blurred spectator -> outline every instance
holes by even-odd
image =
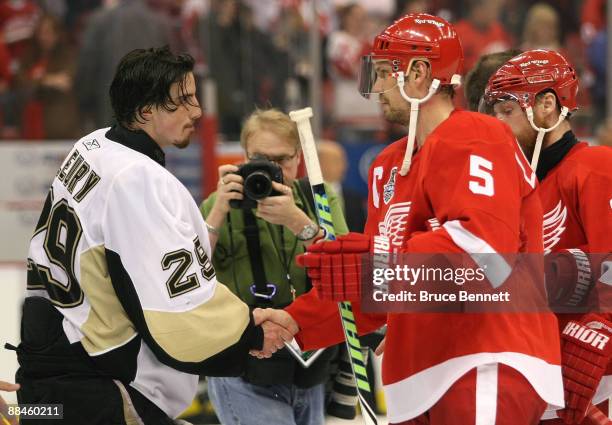
[[[327,49],[328,62],[333,85],[334,98],[333,103],[333,115],[337,122],[356,124],[365,123],[372,120],[379,121],[381,114],[381,110],[377,102],[367,100],[361,97],[357,88],[357,81],[362,55],[369,53],[370,45],[368,39],[371,35],[366,32],[368,25],[368,16],[364,8],[358,4],[354,3],[341,8],[338,13],[340,28],[330,34]]]
[[[72,139],[78,137],[81,132],[80,123],[76,99],[73,88],[73,82],[76,65],[75,54],[66,42],[65,36],[59,20],[51,15],[43,15],[35,31],[32,42],[24,54],[22,60],[16,83],[20,94],[24,101],[22,137],[26,139]]]
[[[612,147],[612,119],[608,119],[600,126],[596,134],[596,143],[599,145]]]
[[[9,88],[9,84],[11,80],[10,61],[10,55],[8,49],[0,37],[0,93],[4,93]]]
[[[267,0],[263,2],[260,0],[241,0],[252,10],[253,16],[253,23],[258,30],[263,31],[267,31],[278,21],[283,9],[285,5],[293,3],[295,7],[299,2],[279,0]]]
[[[66,0],[38,0],[38,3],[41,7],[44,13],[51,15],[58,19],[61,22],[65,22],[66,15],[67,11],[67,4]]]
[[[460,21],[454,26],[461,40],[464,53],[464,70],[468,70],[472,68],[481,55],[506,50],[512,46],[512,40],[498,20],[500,9],[503,4],[503,0],[468,0],[469,10],[467,18]]]
[[[588,125],[592,120],[591,116],[593,111],[589,108],[592,103],[590,93],[593,87],[593,75],[587,64],[586,51],[585,46],[577,31],[576,13],[572,13],[576,7],[567,0],[554,1],[546,0],[540,0],[531,6],[525,14],[521,46],[522,50],[540,49],[555,50],[562,54],[572,65],[578,74],[581,82],[581,89],[578,93],[577,98],[578,103],[581,107],[573,116],[574,131],[581,136]]]
[[[65,0],[66,6],[66,10],[64,20],[65,27],[70,36],[76,36],[81,34],[80,30],[83,22],[85,21],[88,15],[100,7],[104,1],[102,0]]]
[[[33,0],[0,0],[0,36],[6,49],[2,58],[10,61],[2,65],[3,68],[8,67],[10,77],[7,83],[13,78],[19,67],[20,60],[30,41],[40,15],[40,9]],[[10,139],[19,137],[19,125],[21,108],[17,94],[10,85],[1,97],[2,108],[4,113],[2,117],[2,138]]]
[[[567,57],[567,52],[563,51],[560,34],[560,18],[558,12],[551,6],[545,3],[537,3],[530,7],[525,18],[525,22],[522,39],[521,49],[525,51],[529,50],[538,49],[555,50]]]
[[[327,53],[329,57],[332,74],[341,77],[353,79],[357,77],[359,70],[361,56],[369,52],[370,43],[366,40],[368,35],[364,30],[366,26],[367,16],[365,9],[358,4],[354,3],[343,7],[338,11],[338,15],[340,23],[339,31],[335,31],[330,35]]]
[[[190,16],[200,17],[205,15],[209,12],[210,2],[207,0],[184,0],[183,6],[182,10],[185,15]]]
[[[604,28],[595,35],[587,48],[587,56],[590,68],[594,75],[594,80],[590,90],[591,98],[593,105],[593,120],[592,118],[593,129],[597,127],[604,119],[608,115],[612,115],[612,111],[607,111],[607,104],[606,100],[607,94],[607,48],[608,38],[606,29]],[[607,127],[611,126],[608,122]]]
[[[371,16],[373,15],[375,19],[383,19],[388,22],[391,19],[396,8],[396,0],[332,0],[332,4],[337,10],[354,4],[358,4],[365,10],[367,14]]]
[[[14,125],[14,123],[12,128],[6,123],[7,113],[10,115],[12,104],[13,103],[11,98],[12,94],[9,90],[11,81],[10,62],[10,55],[8,50],[0,38],[0,129],[2,130],[0,133],[0,138],[11,138],[15,136],[17,131]]]
[[[344,180],[348,165],[346,153],[342,145],[334,141],[328,140],[321,140],[317,145],[317,150],[318,154],[324,181],[331,186],[340,201],[345,218],[349,231],[354,232],[363,232],[365,224],[366,218],[365,204],[366,200],[361,195],[344,184]]]
[[[428,0],[428,6],[430,11],[434,14],[444,18],[449,21],[456,21],[467,16],[468,10],[467,2],[470,0]]]
[[[85,129],[104,127],[112,124],[113,117],[108,94],[108,90],[117,64],[122,56],[133,49],[142,48],[158,47],[170,44],[171,40],[169,23],[163,16],[153,11],[144,0],[119,0],[118,4],[101,9],[93,14],[86,26],[79,55],[76,82],[77,95],[81,112],[85,114],[88,121]]]
[[[606,10],[606,0],[585,0],[583,3],[581,21],[581,35],[585,43],[589,44],[598,33],[606,28],[607,19]]]
[[[15,72],[18,66],[18,62],[33,34],[36,27],[40,12],[39,8],[35,2],[31,0],[0,0],[0,33],[4,42],[9,50],[12,61],[11,66],[11,71]]]
[[[275,48],[270,37],[257,29],[254,25],[250,8],[236,0],[212,0],[210,14],[198,22],[198,43],[204,51],[204,56],[210,75],[217,84],[217,102],[220,130],[226,140],[239,140],[242,120],[258,106],[273,106],[281,108],[284,106],[284,89],[290,67],[287,55]]]
[[[294,6],[284,7],[274,25],[273,42],[277,49],[284,52],[288,56],[288,60],[291,67],[288,71],[290,83],[286,86],[286,107],[288,110],[295,109],[302,107],[307,96],[310,80],[313,70],[313,66],[310,55],[310,45],[308,28],[298,7]]]
[[[407,14],[414,13],[431,13],[429,1],[425,0],[396,0],[396,8],[394,16],[394,19],[398,19],[403,16]]]
[[[189,20],[185,20],[183,14],[183,8],[187,0],[146,0],[146,1],[152,9],[165,17],[169,25],[171,39],[169,44],[176,52],[183,52],[187,51],[188,45],[191,40],[186,40],[183,33],[185,24],[190,24]]]
[[[194,71],[196,75],[202,73],[201,67],[203,63],[202,52],[198,45],[196,30],[198,21],[209,12],[209,2],[206,0],[185,0],[182,5],[181,14],[181,19],[182,23],[181,30],[181,37],[185,46],[186,51],[194,57],[196,64]]]

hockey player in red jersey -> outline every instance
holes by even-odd
[[[480,254],[488,254],[497,259],[502,281],[512,270],[500,253],[537,253],[542,251],[541,225],[541,205],[535,193],[536,179],[507,126],[491,117],[455,109],[453,102],[454,87],[459,83],[463,57],[459,40],[452,26],[441,18],[424,14],[410,14],[387,27],[375,40],[372,53],[363,59],[361,89],[362,94],[378,96],[386,119],[409,127],[408,137],[391,144],[374,160],[369,173],[369,208],[365,234],[350,234],[333,241],[314,244],[300,260],[308,269],[314,289],[285,309],[301,327],[296,339],[306,350],[340,341],[343,336],[335,302],[343,300],[353,301],[353,309],[360,334],[387,323],[387,333],[382,375],[390,424],[486,424],[509,425],[536,424],[548,404],[555,409],[564,405],[556,318],[551,313],[491,314],[391,313],[387,315],[364,314],[361,310],[359,300],[361,269],[355,266],[355,255],[384,251],[403,253],[468,253],[477,263]],[[427,225],[433,218],[441,225],[434,231]]]
[[[575,71],[562,55],[554,51],[532,50],[518,55],[499,68],[490,78],[483,97],[483,106],[493,107],[494,114],[511,127],[537,175],[540,185],[538,189],[544,212],[544,250],[548,255],[546,275],[547,287],[550,299],[558,308],[592,305],[594,297],[598,302],[597,311],[604,312],[612,307],[606,297],[594,288],[612,284],[612,256],[606,255],[612,251],[612,150],[608,147],[590,147],[584,142],[578,142],[566,117],[576,106],[578,83]],[[545,423],[591,423],[583,419],[591,402],[597,405],[612,395],[612,371],[609,365],[612,343],[608,343],[612,330],[609,314],[561,315],[559,321],[563,343],[562,356],[566,408],[557,413],[562,419]],[[606,341],[602,344],[586,344],[579,339],[584,333]],[[608,370],[602,380],[607,364]]]

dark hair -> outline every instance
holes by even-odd
[[[112,108],[117,121],[126,127],[132,125],[135,121],[143,123],[142,110],[149,107],[158,106],[170,111],[176,110],[179,106],[171,99],[170,88],[174,83],[178,83],[180,92],[184,94],[187,75],[194,69],[194,59],[188,54],[182,54],[174,55],[167,46],[159,48],[141,49],[133,50],[124,56],[118,65],[109,91]]]
[[[482,55],[472,69],[466,75],[464,87],[464,91],[469,110],[474,111],[478,110],[480,100],[484,92],[489,79],[498,69],[508,61],[523,52],[517,49],[511,49],[505,51]]]
[[[454,99],[455,95],[455,86],[450,84],[444,84],[446,85],[441,85],[438,89],[437,93],[445,95],[451,99]]]

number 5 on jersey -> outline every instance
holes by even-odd
[[[493,163],[478,155],[470,155],[470,176],[475,177],[477,180],[469,180],[469,190],[475,194],[483,195],[491,197],[495,194],[493,177],[491,173],[493,169]]]

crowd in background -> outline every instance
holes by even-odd
[[[568,57],[578,71],[581,79],[580,110],[572,117],[578,136],[590,137],[605,124],[606,42],[606,0],[559,0],[551,1],[511,0],[316,0],[317,20],[313,20],[312,0],[0,0],[0,139],[74,139],[88,130],[109,125],[112,121],[107,91],[111,76],[120,57],[134,48],[169,44],[173,49],[190,52],[196,59],[198,77],[211,79],[216,85],[220,140],[238,140],[242,120],[257,107],[275,107],[284,110],[308,105],[309,79],[314,69],[310,55],[309,34],[313,22],[317,22],[320,39],[324,137],[348,142],[371,141],[386,142],[401,134],[401,129],[389,128],[382,118],[376,101],[362,99],[357,92],[357,79],[361,55],[368,51],[372,37],[394,19],[406,13],[419,11],[437,14],[455,23],[465,51],[465,72],[469,71],[481,54],[512,48],[521,49],[545,48],[558,50]],[[465,105],[464,97],[459,95],[458,104]]]

